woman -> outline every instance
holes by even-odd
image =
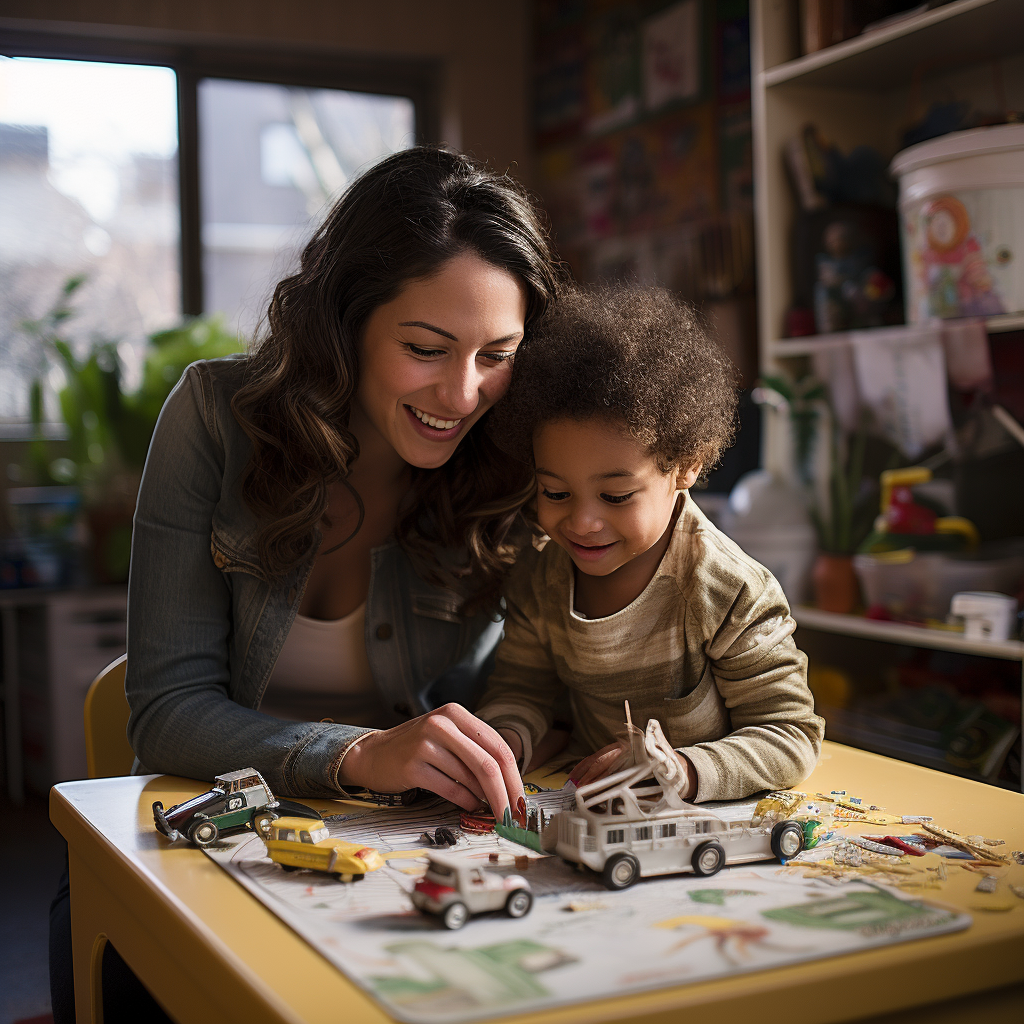
[[[135,518],[129,598],[127,692],[136,770],[203,778],[250,765],[261,771],[275,793],[324,797],[362,788],[386,793],[424,787],[469,810],[486,801],[498,815],[524,797],[512,752],[495,731],[470,713],[502,629],[494,613],[500,580],[514,557],[509,533],[533,483],[522,467],[503,456],[477,425],[508,387],[512,355],[557,289],[560,275],[540,221],[522,189],[454,152],[422,146],[386,158],[353,183],[302,253],[301,270],[278,285],[269,310],[267,333],[250,357],[196,364],[188,370],[162,411],[148,456]],[[50,958],[53,1013],[57,1022],[74,1020],[68,881],[66,873],[51,910]],[[102,963],[108,1019],[165,1019],[109,944]]]
[[[127,692],[136,769],[205,778],[250,764],[262,771],[274,792],[321,797],[361,788],[390,793],[422,786],[467,809],[486,801],[499,816],[524,795],[515,762],[499,735],[468,712],[502,629],[492,613],[498,584],[513,555],[508,535],[531,482],[476,426],[508,387],[513,353],[558,287],[559,276],[547,238],[526,195],[512,182],[444,149],[421,147],[393,155],[369,170],[343,195],[303,253],[299,272],[277,285],[264,338],[250,358],[195,364],[166,402],[150,449],[135,518],[129,605]]]

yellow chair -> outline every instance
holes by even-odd
[[[85,699],[84,712],[87,769],[89,778],[99,778],[130,775],[135,754],[128,742],[126,733],[129,716],[129,709],[124,686],[127,655],[122,655],[100,672],[90,686]]]

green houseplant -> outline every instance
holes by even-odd
[[[143,465],[161,407],[186,368],[193,361],[237,353],[245,347],[241,339],[226,328],[220,316],[191,318],[177,327],[149,335],[140,384],[135,390],[125,390],[123,368],[115,339],[95,338],[84,353],[77,356],[64,330],[74,313],[72,299],[86,281],[81,275],[67,280],[53,306],[38,320],[26,321],[21,325],[39,344],[40,368],[30,385],[30,411],[33,433],[29,457],[38,484],[72,484],[80,488],[93,542],[93,570],[100,580],[114,583],[127,578],[132,516]],[[55,389],[61,416],[68,432],[64,455],[55,458],[53,443],[43,437],[44,391],[47,384]]]

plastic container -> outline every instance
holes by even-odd
[[[961,591],[1011,592],[1018,586],[1024,569],[1024,562],[1018,557],[991,559],[954,556],[938,553],[910,553],[906,561],[896,561],[892,553],[883,556],[857,555],[854,559],[854,568],[859,580],[866,606],[882,606],[892,614],[946,619],[953,595]]]
[[[916,323],[935,317],[991,316],[1024,311],[1024,123],[954,132],[898,152],[889,169],[899,180],[899,204],[904,267],[907,322]]]
[[[741,477],[730,494],[728,506],[720,512],[719,527],[748,554],[771,572],[777,579],[791,605],[802,604],[808,597],[811,571],[816,554],[816,539],[801,492],[768,470],[755,470]]]

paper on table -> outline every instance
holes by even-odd
[[[909,459],[917,458],[925,449],[949,436],[952,430],[946,380],[946,369],[941,324],[885,328],[853,332],[852,340],[858,387],[864,403],[871,408],[882,431]]]

